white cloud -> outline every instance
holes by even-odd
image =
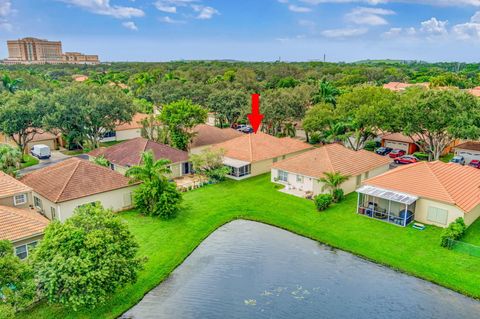
[[[125,21],[127,22],[123,22],[122,24],[125,28],[135,31],[139,30],[138,29],[138,28],[134,22],[132,21]]]
[[[12,4],[11,0],[0,0],[0,30],[8,31],[12,31],[13,29],[13,25],[9,22],[9,18],[12,13],[13,13]]]
[[[470,21],[462,24],[458,24],[454,26],[453,25],[452,31],[457,38],[462,40],[479,39],[480,39],[480,11],[478,11],[471,17]]]
[[[199,5],[192,5],[193,10],[200,13],[195,17],[198,19],[206,20],[207,19],[211,19],[214,15],[218,15],[220,13],[215,8],[207,6]]]
[[[310,8],[306,7],[299,6],[292,4],[288,6],[288,9],[293,12],[300,13],[305,13],[313,11]]]
[[[159,21],[170,24],[183,24],[187,22],[183,20],[181,20],[173,19],[167,16],[159,18]]]
[[[391,38],[408,37],[412,37],[416,35],[417,34],[417,30],[413,27],[403,28],[398,27],[395,27],[391,28],[381,35],[385,38]]]
[[[110,4],[110,0],[59,0],[71,5],[79,7],[95,14],[111,16],[117,18],[122,19],[136,17],[142,17],[146,14],[142,10],[137,8],[124,6],[114,5]]]
[[[446,29],[448,22],[447,20],[443,21],[436,19],[438,18],[432,17],[431,19],[421,22],[421,26],[420,31],[429,35],[438,36],[444,35],[448,33],[447,28]]]
[[[346,20],[353,23],[363,25],[370,25],[375,26],[388,24],[387,20],[382,16],[390,15],[394,15],[395,13],[394,11],[380,8],[363,7],[355,8],[345,16]]]
[[[301,2],[310,4],[315,5],[326,3],[364,3],[372,5],[375,5],[389,3],[410,3],[426,5],[439,6],[480,6],[480,0],[300,0]]]
[[[329,38],[342,38],[359,36],[364,34],[368,32],[368,28],[338,28],[340,29],[335,29],[325,30],[321,32],[322,35]]]
[[[177,7],[185,7],[192,4],[193,3],[198,1],[196,0],[157,0],[154,4],[155,7],[160,11],[168,13],[177,13],[178,11]]]

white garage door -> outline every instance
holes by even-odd
[[[385,141],[385,147],[389,147],[393,149],[398,149],[403,150],[406,152],[408,152],[408,143],[392,141]]]
[[[469,151],[458,151],[457,153],[465,158],[465,162],[468,164],[473,160],[480,160],[480,153],[473,152]]]

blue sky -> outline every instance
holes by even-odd
[[[328,61],[350,61],[385,58],[436,61],[480,61],[480,0],[0,0],[0,58],[7,56],[5,40],[31,36],[63,41],[63,51],[79,51],[91,54],[99,54],[102,61],[163,61],[183,59],[235,59],[251,61],[272,61],[280,58],[287,61],[322,60],[325,53]]]

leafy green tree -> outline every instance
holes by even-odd
[[[127,171],[125,175],[131,178],[133,182],[142,182],[136,189],[134,193],[134,202],[137,209],[143,214],[149,216],[157,216],[163,219],[169,219],[175,217],[179,210],[179,205],[182,198],[180,193],[176,188],[175,183],[169,182],[167,175],[171,173],[169,166],[170,161],[165,159],[155,160],[152,151],[142,153],[142,165],[130,167]]]
[[[226,123],[229,127],[238,122],[240,118],[245,116],[248,112],[248,100],[247,95],[239,90],[216,90],[209,96],[207,104],[208,108],[216,114],[217,121],[219,122],[221,129]]]
[[[0,240],[0,297],[0,310],[4,316],[4,318],[8,318],[11,314],[24,309],[32,304],[35,300],[36,294],[33,270],[29,263],[21,261],[13,252],[13,246],[8,240]]]
[[[325,190],[326,189],[330,190],[334,202],[336,202],[340,201],[343,197],[343,191],[338,191],[341,190],[340,186],[347,181],[350,177],[351,176],[341,174],[340,172],[325,172],[323,177],[318,180],[322,183],[323,183],[323,187],[321,187]]]
[[[22,159],[22,153],[18,149],[6,144],[0,144],[0,170],[7,174],[14,176],[16,171],[19,167]]]
[[[47,108],[48,103],[45,97],[41,94],[29,91],[20,91],[15,94],[10,95],[3,106],[0,109],[0,131],[1,131],[12,139],[17,145],[22,153],[22,154],[26,152],[27,144],[32,141],[41,126],[43,118]]]
[[[327,130],[331,129],[336,121],[336,117],[333,106],[329,104],[323,103],[315,105],[307,111],[302,123],[302,127],[309,135],[314,133],[319,134],[323,140],[326,140],[326,134]]]
[[[129,122],[132,118],[136,111],[132,99],[118,88],[107,86],[91,86],[84,84],[77,84],[59,91],[52,97],[52,102],[56,109],[47,116],[45,121],[48,127],[56,128],[61,131],[68,141],[75,143],[79,143],[83,140],[87,140],[92,148],[98,148],[101,138],[106,131],[113,131],[118,124]]]
[[[102,304],[119,288],[125,285],[136,281],[138,272],[142,266],[142,260],[137,257],[138,245],[128,228],[112,211],[105,209],[99,205],[90,205],[79,206],[75,211],[73,216],[64,222],[54,221],[47,228],[43,239],[38,246],[33,257],[33,265],[40,290],[49,302],[64,305],[75,310],[82,308],[94,308]]]
[[[478,139],[480,136],[480,106],[479,99],[467,93],[456,89],[448,90],[438,90],[432,89],[428,90],[412,88],[403,95],[395,110],[397,115],[396,119],[396,131],[402,132],[406,135],[412,138],[412,142],[415,142],[423,152],[429,154],[429,159],[438,160],[445,149],[448,146],[456,139]]]
[[[209,149],[204,149],[201,153],[197,154],[192,154],[190,157],[190,162],[192,163],[193,169],[196,173],[206,176],[210,181],[216,182],[223,181],[229,172],[229,168],[224,165],[223,162],[224,151],[220,149],[221,150]]]
[[[20,84],[24,83],[23,82],[23,79],[19,78],[12,78],[7,74],[3,74],[1,81],[3,86],[6,91],[13,94],[14,93],[19,89]]]
[[[182,150],[187,150],[193,136],[192,129],[199,124],[205,123],[207,116],[207,110],[197,104],[195,104],[188,100],[183,99],[163,106],[160,116],[160,120],[168,128],[170,139],[170,143],[172,146]]]

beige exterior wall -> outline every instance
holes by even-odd
[[[56,149],[57,147],[56,140],[52,139],[49,140],[35,141],[33,141],[28,143],[27,146],[27,150],[30,152],[34,145],[38,145],[42,144],[43,145],[47,145],[50,149],[52,151]]]
[[[448,204],[423,198],[421,198],[416,202],[415,213],[415,220],[422,223],[434,225],[440,227],[446,227],[452,222],[456,219],[460,217],[464,218],[464,212],[459,208],[455,206]],[[445,225],[428,220],[427,215],[428,217],[428,210],[429,206],[446,210],[448,213],[447,223]]]
[[[272,168],[271,178],[272,182],[275,182],[281,184],[288,184],[292,186],[296,189],[304,191],[311,191],[315,195],[328,192],[328,190],[323,190],[323,183],[317,179],[312,177],[306,176],[292,172],[288,172],[288,182],[276,181],[275,180],[278,176],[278,169]],[[353,176],[349,178],[346,182],[342,184],[342,188],[345,194],[348,194],[353,192],[360,186],[361,182],[367,179],[381,174],[389,170],[389,165],[383,165],[385,166],[378,167],[370,171],[357,176]]]
[[[284,159],[290,158],[305,152],[306,151],[311,150],[309,149],[305,150],[303,150],[285,155],[274,158],[261,161],[255,162],[251,164],[251,175],[248,176],[255,176],[266,173],[271,171],[273,163],[280,161]]]
[[[141,137],[141,130],[139,127],[138,129],[134,129],[126,130],[116,131],[116,139],[117,141],[121,141],[133,139],[139,137]]]
[[[480,216],[480,204],[470,212],[465,214],[465,217],[464,217],[466,225],[468,225],[468,226],[475,222]]]
[[[14,249],[19,246],[32,243],[36,241],[38,242],[39,241],[43,238],[43,234],[39,234],[41,235],[38,235],[22,239],[12,242]]]
[[[480,160],[480,151],[471,150],[459,149],[455,149],[455,155],[460,155],[464,157],[466,162],[466,164],[468,164],[473,160]]]
[[[72,216],[75,209],[79,206],[95,202],[100,202],[104,208],[111,209],[114,211],[121,211],[127,209],[132,208],[132,194],[137,185],[133,185],[128,187],[103,193],[93,195],[73,200],[60,203],[54,203],[38,194],[34,193],[34,195],[42,200],[43,213],[47,218],[52,219],[51,208],[55,208],[57,217],[62,222]]]
[[[0,205],[2,206],[6,206],[19,208],[23,209],[27,208],[33,203],[33,199],[31,191],[26,193],[19,193],[15,195],[27,194],[27,202],[24,204],[19,205],[15,205],[14,200],[14,196],[12,196],[0,198]]]

